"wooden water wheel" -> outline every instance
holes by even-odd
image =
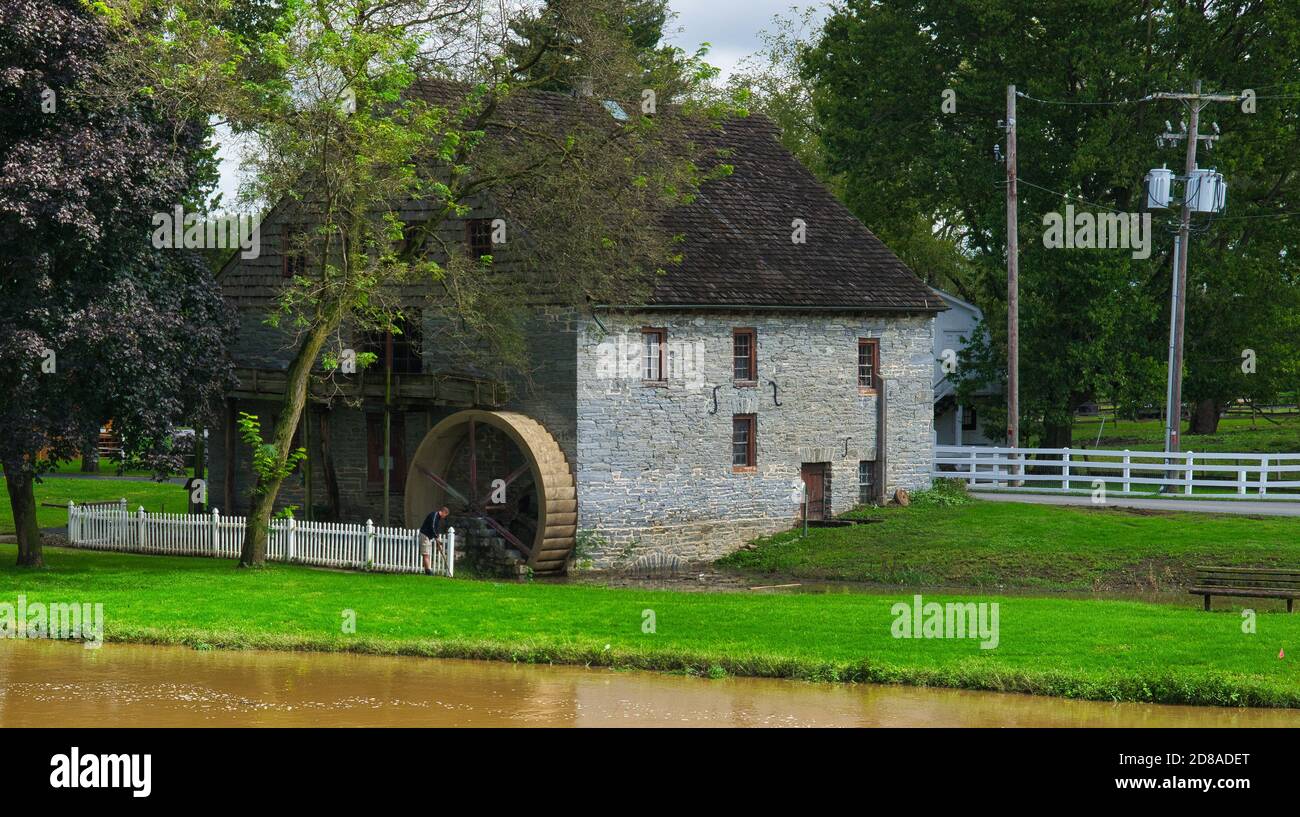
[[[430,511],[446,504],[454,517],[479,519],[519,552],[536,574],[563,573],[576,538],[576,487],[567,459],[552,435],[538,422],[518,412],[466,410],[445,418],[430,430],[421,443],[409,467],[405,496],[405,514],[407,527],[418,527]]]

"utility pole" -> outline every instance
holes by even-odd
[[[1006,204],[1007,209],[1008,341],[1007,405],[1008,409],[1007,445],[1013,449],[1019,448],[1019,387],[1018,356],[1019,348],[1018,303],[1018,202],[1017,179],[1016,89],[1013,84],[1007,86],[1006,106],[1007,152],[1006,162],[1007,182]]]
[[[1192,209],[1192,196],[1198,192],[1192,190],[1198,144],[1201,139],[1214,140],[1215,136],[1200,136],[1199,131],[1199,112],[1211,102],[1234,102],[1241,98],[1237,95],[1201,94],[1201,81],[1197,79],[1193,93],[1158,93],[1150,95],[1150,99],[1176,99],[1182,101],[1189,111],[1186,134],[1165,133],[1162,138],[1168,140],[1186,139],[1184,190],[1180,216],[1180,226],[1174,252],[1173,291],[1171,295],[1171,341],[1169,354],[1166,417],[1166,452],[1180,452],[1180,438],[1187,268],[1190,245],[1189,240]]]
[[[1185,300],[1191,212],[1187,187],[1191,181],[1185,183],[1184,197],[1181,209],[1178,242],[1175,253],[1176,271],[1176,281],[1174,331],[1175,336],[1173,354],[1169,364],[1169,376],[1172,382],[1170,392],[1171,398],[1167,413],[1169,451],[1176,452],[1180,451],[1180,438],[1182,391],[1182,377],[1184,350]],[[1200,104],[1201,80],[1195,82],[1194,100],[1190,106],[1185,162],[1185,175],[1189,181],[1196,166]]]

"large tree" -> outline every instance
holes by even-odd
[[[843,175],[846,202],[874,230],[893,243],[916,234],[916,222],[945,234],[975,270],[965,292],[983,307],[992,333],[992,347],[977,345],[963,369],[970,386],[1005,378],[1005,167],[994,159],[993,146],[1005,142],[1005,88],[1014,83],[1021,93],[1017,119],[1020,176],[1021,376],[1023,427],[1049,445],[1069,445],[1074,407],[1087,398],[1110,398],[1130,406],[1162,403],[1170,285],[1171,217],[1157,212],[1150,259],[1134,259],[1127,251],[1047,249],[1042,218],[1071,204],[1078,210],[1137,212],[1142,204],[1141,180],[1148,169],[1166,163],[1182,172],[1182,147],[1156,148],[1155,136],[1183,116],[1177,102],[1136,102],[1154,91],[1189,89],[1199,77],[1212,89],[1271,88],[1260,96],[1295,94],[1300,13],[1294,4],[1011,0],[848,0],[827,18],[820,39],[802,58],[831,172]],[[1295,246],[1300,237],[1300,219],[1271,217],[1300,207],[1295,102],[1262,98],[1254,116],[1228,106],[1208,108],[1202,119],[1219,123],[1224,137],[1200,165],[1217,165],[1229,177],[1229,212],[1219,219],[1198,218],[1189,258],[1187,395],[1194,400],[1225,400],[1245,387],[1230,374],[1244,348],[1266,349],[1274,374],[1293,370],[1297,352],[1290,324],[1275,317],[1296,303]],[[943,109],[947,91],[955,93],[955,113]]]
[[[310,225],[295,249],[307,257],[307,269],[282,288],[272,321],[296,334],[284,398],[270,439],[260,453],[241,565],[261,565],[276,495],[295,461],[292,443],[311,380],[330,359],[347,326],[396,332],[403,307],[393,293],[400,284],[419,284],[431,294],[426,309],[448,318],[447,325],[518,364],[524,349],[519,313],[536,293],[553,305],[624,301],[648,290],[655,273],[675,255],[673,239],[654,226],[663,210],[689,199],[702,179],[727,167],[700,161],[683,137],[687,121],[718,113],[716,107],[675,106],[672,117],[658,113],[711,71],[676,50],[647,74],[635,29],[626,26],[624,0],[576,0],[553,4],[548,21],[557,36],[521,37],[517,19],[481,15],[452,0],[348,0],[331,3],[289,3],[272,32],[252,41],[211,18],[206,2],[166,2],[169,26],[163,37],[138,28],[136,15],[152,4],[109,0],[109,12],[131,44],[115,68],[125,87],[150,87],[187,115],[200,111],[222,115],[256,144],[254,197],[296,211],[294,220]],[[486,201],[509,222],[508,233],[526,238],[526,249],[512,255],[512,287],[502,288],[490,256],[470,257],[465,247],[443,241],[442,228]],[[527,95],[552,84],[559,73],[533,69],[547,64],[589,79],[597,99],[623,101],[625,119],[609,115],[594,98],[578,105],[585,115],[569,116],[566,106],[532,105]],[[267,80],[251,76],[270,61],[284,70]],[[655,107],[643,108],[644,90],[655,91]]]
[[[180,457],[169,447],[176,424],[199,417],[221,392],[225,370],[224,340],[231,321],[200,258],[183,251],[159,253],[150,245],[151,215],[196,199],[203,176],[205,122],[168,120],[143,97],[122,105],[98,92],[95,81],[111,40],[105,26],[76,0],[7,0],[0,9],[0,103],[8,113],[0,122],[0,395],[0,457],[18,536],[18,564],[37,567],[43,563],[33,485],[52,462],[77,456],[84,442],[110,417],[128,449],[160,473],[180,469]]]

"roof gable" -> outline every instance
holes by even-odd
[[[776,126],[763,116],[730,119],[718,129],[698,137],[705,146],[724,149],[735,169],[731,176],[707,182],[696,201],[669,213],[667,228],[684,235],[683,263],[670,269],[654,289],[652,304],[859,309],[869,311],[938,311],[945,308],[941,298],[923,282],[815,178],[779,141]],[[804,223],[804,243],[793,241],[796,218]]]

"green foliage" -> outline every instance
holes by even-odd
[[[1186,394],[1191,401],[1251,396],[1264,400],[1297,381],[1300,283],[1295,246],[1300,240],[1300,219],[1274,217],[1300,209],[1300,131],[1297,127],[1294,49],[1278,45],[1300,39],[1300,8],[1293,4],[1135,4],[1113,0],[1044,3],[1025,0],[848,0],[829,14],[818,39],[799,53],[827,173],[840,180],[848,207],[930,281],[950,279],[963,297],[983,307],[992,342],[977,341],[961,362],[963,400],[1006,378],[1005,167],[992,159],[992,145],[1004,142],[1006,86],[1014,83],[1026,96],[1018,100],[1021,396],[1024,435],[1052,446],[1068,445],[1073,408],[1088,399],[1110,399],[1129,407],[1163,403],[1171,260],[1170,215],[1155,213],[1150,258],[1134,259],[1128,251],[1047,249],[1041,239],[1045,214],[1064,211],[1067,193],[1078,210],[1137,212],[1142,202],[1141,182],[1147,170],[1165,164],[1182,171],[1183,147],[1157,149],[1154,137],[1184,114],[1177,101],[1134,102],[1156,91],[1189,89],[1198,77],[1216,92],[1264,88],[1256,115],[1229,104],[1208,106],[1201,121],[1220,124],[1223,137],[1200,164],[1218,167],[1229,179],[1229,212],[1217,219],[1196,218],[1189,265]],[[1253,376],[1240,372],[1241,352],[1255,348],[1261,365]],[[945,91],[955,91],[956,112],[945,114],[940,105]]]
[[[666,0],[615,0],[595,5],[567,0],[547,0],[534,10],[525,10],[511,22],[512,39],[506,45],[507,58],[521,80],[539,89],[568,93],[580,78],[592,79],[607,72],[607,67],[599,64],[600,59],[614,56],[627,61],[623,73],[648,79],[659,63],[673,59],[674,49],[660,45],[665,25],[672,16]],[[593,41],[614,40],[593,54]]]
[[[258,478],[250,490],[253,496],[263,496],[269,485],[277,485],[294,471],[307,455],[306,449],[301,447],[292,450],[286,459],[280,459],[276,445],[263,439],[261,432],[261,425],[257,415],[241,411],[237,421],[240,436],[244,443],[250,447],[252,469]],[[292,516],[291,509],[285,508],[290,513],[284,515]]]
[[[911,504],[919,508],[951,507],[965,504],[972,501],[963,481],[955,479],[937,479],[930,489],[916,492],[910,496]]]
[[[1183,434],[1182,450],[1199,452],[1266,453],[1294,453],[1300,450],[1300,414],[1268,414],[1250,418],[1233,416],[1222,419],[1215,434]],[[1107,415],[1103,426],[1099,418],[1086,418],[1076,423],[1073,447],[1110,449],[1163,450],[1164,420],[1154,419],[1136,421],[1123,419],[1117,422]]]

